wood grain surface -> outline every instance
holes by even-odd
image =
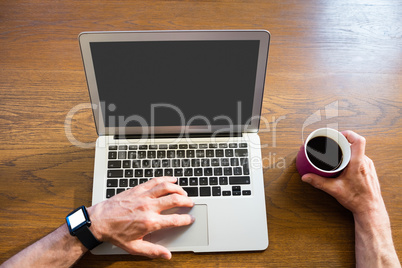
[[[332,197],[301,182],[295,167],[295,157],[304,137],[315,128],[329,126],[336,127],[340,130],[352,129],[367,138],[367,155],[374,160],[380,180],[383,196],[391,219],[394,241],[399,257],[402,258],[402,119],[402,1],[319,0],[249,1],[52,1],[48,0],[14,1],[2,0],[0,4],[0,263],[62,224],[67,213],[80,205],[90,206],[91,198],[94,152],[93,145],[83,148],[73,145],[68,138],[91,144],[97,137],[91,111],[85,108],[74,115],[69,126],[72,132],[67,136],[65,120],[69,111],[78,105],[89,104],[89,98],[77,38],[81,31],[207,29],[267,29],[272,35],[263,105],[263,117],[260,136],[263,146],[265,191],[270,244],[267,250],[260,252],[192,254],[194,253],[174,253],[172,261],[154,260],[136,256],[94,256],[88,253],[77,263],[76,267],[161,267],[336,267],[351,267],[355,266],[354,249],[354,227],[351,213],[338,204]]]

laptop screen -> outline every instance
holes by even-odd
[[[138,41],[116,42],[91,42],[90,47],[95,75],[105,127],[130,127],[147,126],[194,126],[217,125],[221,126],[230,125],[244,125],[249,124],[252,114],[260,40],[197,40],[195,41]]]
[[[80,45],[96,128],[99,135],[139,135],[146,136],[154,134],[204,134],[209,135],[233,133],[237,134],[245,132],[254,133],[258,131],[261,113],[270,35],[266,30],[210,30],[190,31],[139,31],[117,32],[84,32],[79,35]]]

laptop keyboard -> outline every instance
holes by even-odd
[[[110,198],[114,195],[143,183],[154,177],[171,176],[178,178],[177,184],[183,187],[190,197],[199,197],[234,196],[251,195],[248,149],[248,143],[201,143],[199,144],[172,144],[136,145],[109,145],[108,156],[108,162],[106,198]]]

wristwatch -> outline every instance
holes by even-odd
[[[81,206],[73,211],[67,215],[66,220],[69,231],[72,236],[76,236],[81,242],[85,247],[91,250],[102,243],[101,241],[97,240],[95,236],[92,233],[89,228],[91,226],[91,222],[87,211],[85,206]]]

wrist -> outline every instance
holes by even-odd
[[[102,221],[101,222],[100,204],[98,204],[87,208],[87,211],[91,220],[91,225],[89,228],[96,239],[102,242],[104,241],[104,234],[101,223]]]

